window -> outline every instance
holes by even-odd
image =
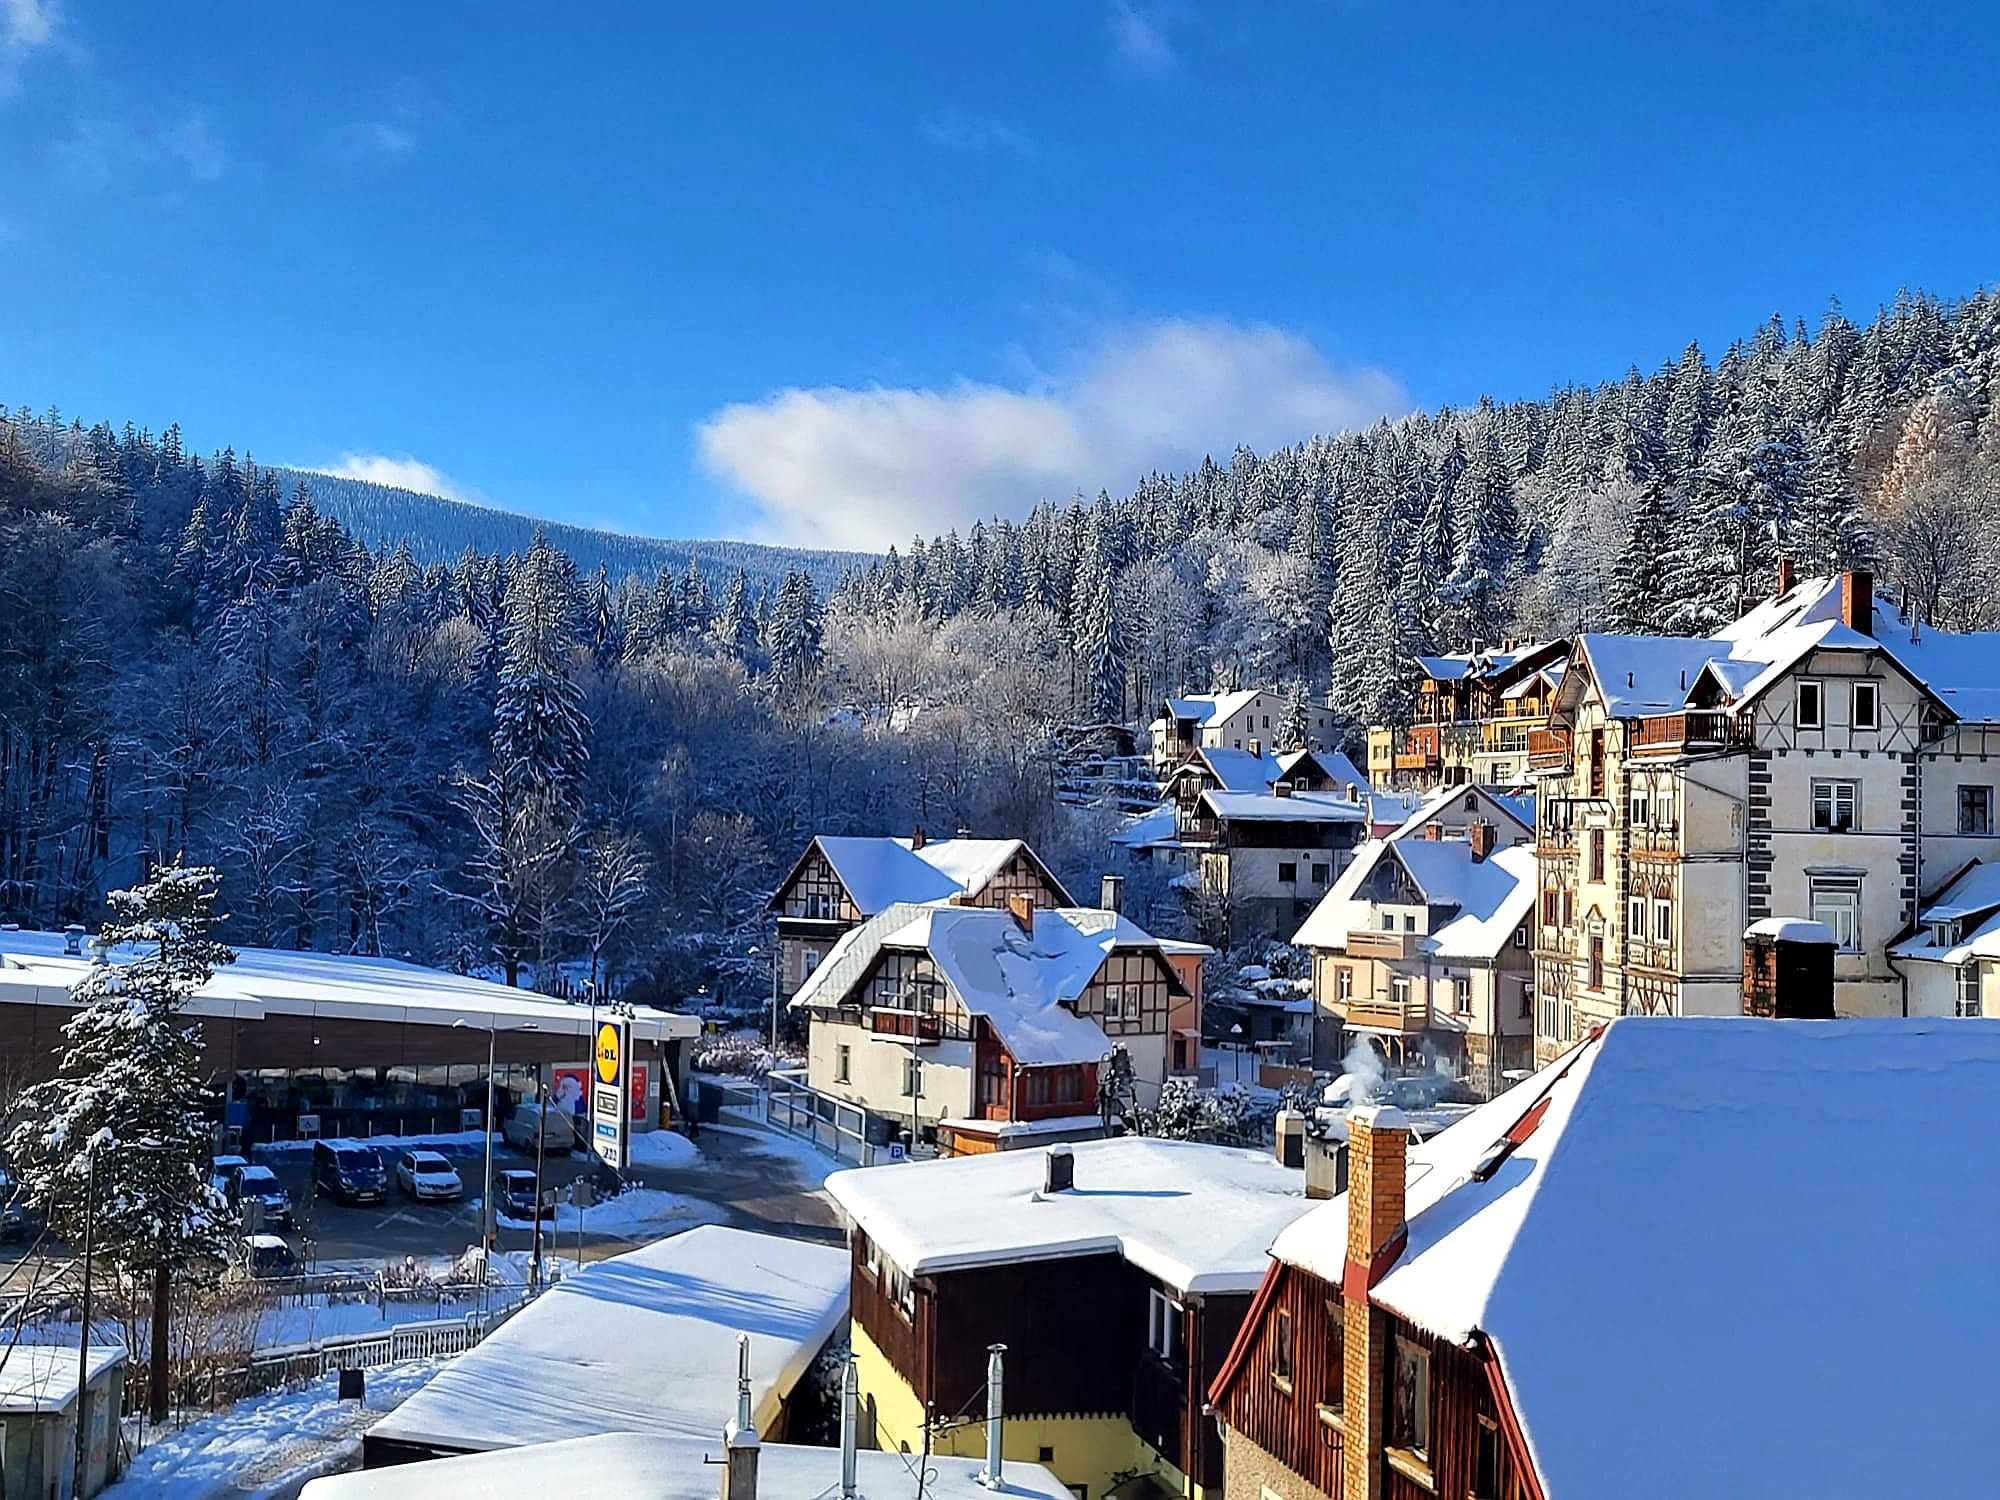
[[[1470,1492],[1471,1500],[1500,1500],[1500,1444],[1497,1426],[1493,1420],[1482,1415],[1478,1417],[1473,1470]]]
[[[883,1296],[889,1301],[907,1318],[913,1318],[915,1303],[914,1286],[907,1274],[891,1261],[884,1260],[881,1265],[880,1283]]]
[[[836,1050],[836,1082],[844,1084],[851,1082],[851,1047],[846,1044],[839,1044]]]
[[[1559,905],[1559,892],[1550,887],[1542,892],[1542,906],[1541,917],[1543,924],[1552,927],[1558,925]]]
[[[1103,1014],[1107,1020],[1119,1020],[1124,1018],[1125,1010],[1125,997],[1124,986],[1117,984],[1107,984],[1103,991]]]
[[[1525,979],[1521,985],[1518,1020],[1530,1020],[1534,1013],[1535,985],[1533,979]]]
[[[1313,863],[1311,867],[1311,878],[1312,884],[1318,887],[1325,887],[1329,882],[1330,869],[1326,863]]]
[[[1816,831],[1849,832],[1858,829],[1858,806],[1859,784],[1851,781],[1816,780],[1811,785],[1812,807],[1812,826]]]
[[[1293,1365],[1293,1326],[1291,1312],[1280,1308],[1274,1317],[1271,1357],[1271,1370],[1274,1382],[1288,1394],[1292,1387]]]
[[[1817,680],[1801,680],[1796,684],[1795,707],[1796,728],[1804,729],[1815,729],[1823,727],[1823,685]]]
[[[817,968],[821,960],[822,954],[815,948],[802,949],[801,958],[802,975],[809,977]]]
[[[1470,983],[1468,978],[1451,978],[1446,980],[1447,992],[1452,1001],[1452,1007],[1455,1014],[1466,1015],[1471,1012]]]
[[[1663,782],[1656,793],[1654,816],[1654,825],[1662,829],[1671,829],[1674,825],[1674,799],[1671,783]]]
[[[1602,991],[1604,987],[1605,972],[1604,965],[1604,937],[1600,934],[1593,934],[1590,939],[1589,954],[1588,987],[1596,991]]]
[[[1391,982],[1391,992],[1394,1003],[1399,1007],[1407,1007],[1410,999],[1411,981],[1407,976],[1395,976]]]
[[[1977,962],[1970,962],[1959,967],[1957,971],[1957,1014],[1962,1017],[1979,1017],[1982,1013]]]
[[[1852,695],[1852,727],[1859,729],[1876,729],[1879,723],[1879,685],[1872,681],[1858,681],[1853,684]]]
[[[1023,1070],[1025,1104],[1031,1105],[1072,1104],[1081,1102],[1083,1095],[1083,1069],[1073,1066],[1031,1068]]]
[[[1148,1348],[1160,1359],[1169,1363],[1177,1362],[1181,1354],[1182,1324],[1184,1311],[1181,1305],[1157,1289],[1151,1289],[1148,1295]]]
[[[1862,880],[1857,876],[1817,876],[1810,879],[1810,914],[1813,919],[1824,923],[1833,931],[1842,952],[1858,952],[1860,948],[1859,917]]]
[[[1993,787],[1986,785],[1960,785],[1958,789],[1958,811],[1959,831],[1964,834],[1990,835],[1993,831]]]
[[[1630,896],[1628,900],[1628,939],[1637,941],[1643,940],[1647,934],[1646,910],[1645,899],[1640,896]]]
[[[1391,1374],[1388,1444],[1427,1459],[1429,1449],[1430,1388],[1428,1351],[1407,1337],[1398,1335],[1395,1340]]]
[[[1512,946],[1517,949],[1526,949],[1529,945],[1528,929],[1524,923],[1515,929],[1512,938]]]
[[[834,920],[837,916],[835,897],[828,893],[807,893],[804,898],[804,916],[811,920]]]
[[[1337,969],[1335,979],[1336,999],[1344,1003],[1351,1000],[1353,988],[1353,973],[1351,969],[1343,967]]]
[[[1561,904],[1561,925],[1565,927],[1573,926],[1574,920],[1574,894],[1572,890],[1564,889],[1562,893]]]
[[[902,1092],[904,1096],[913,1098],[922,1096],[922,1060],[913,1055],[905,1057],[903,1061]]]
[[[1325,1331],[1321,1377],[1320,1407],[1322,1414],[1337,1417],[1344,1407],[1344,1305],[1338,1298],[1330,1298],[1325,1301]]]
[[[878,1245],[870,1238],[863,1237],[863,1269],[871,1277],[879,1276],[881,1268],[881,1255]]]
[[[1602,882],[1605,878],[1605,834],[1600,831],[1594,831],[1588,835],[1589,849],[1589,878],[1595,882]]]
[[[1278,873],[1277,877],[1280,883],[1291,884],[1297,881],[1297,862],[1280,862],[1278,866]]]
[[[1633,827],[1642,826],[1646,823],[1649,801],[1646,791],[1643,786],[1634,785],[1630,792],[1628,810],[1628,821]]]
[[[1666,943],[1671,941],[1673,933],[1672,902],[1670,898],[1655,897],[1653,901],[1653,937],[1657,942]]]
[[[1395,914],[1388,912],[1383,912],[1381,919],[1382,931],[1391,932],[1395,930],[1396,921]]]

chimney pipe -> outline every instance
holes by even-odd
[[[1279,1163],[1288,1168],[1303,1169],[1305,1162],[1306,1140],[1306,1120],[1303,1113],[1290,1109],[1281,1109],[1276,1115],[1274,1123],[1274,1151]]]
[[[1057,1145],[1046,1151],[1045,1159],[1044,1194],[1053,1194],[1071,1189],[1074,1185],[1074,1158],[1072,1150],[1066,1145]]]
[[[760,1441],[754,1425],[749,1370],[749,1336],[739,1333],[738,1352],[737,1402],[735,1417],[724,1429],[725,1459],[722,1467],[721,1500],[757,1500]]]
[[[923,826],[919,825],[914,828],[910,843],[913,852],[920,851],[926,846],[927,836]]]
[[[81,924],[71,923],[64,928],[64,951],[67,956],[81,956],[83,951],[83,940],[85,936],[85,930]]]
[[[1004,1384],[1003,1361],[1006,1345],[997,1343],[988,1346],[986,1447],[984,1471],[979,1482],[989,1489],[998,1491],[1004,1488],[1002,1447],[1004,1426],[1003,1404]]]
[[[1252,737],[1247,742],[1249,753],[1255,758],[1262,759],[1263,749],[1261,738]]]
[[[858,1430],[858,1377],[855,1363],[851,1353],[843,1365],[840,1419],[841,1474],[841,1500],[855,1500],[858,1484],[857,1474]]]
[[[1840,623],[1864,635],[1873,635],[1872,605],[1873,601],[1872,571],[1865,569],[1850,569],[1843,572],[1840,579]]]
[[[1782,555],[1777,559],[1776,592],[1777,596],[1781,597],[1790,592],[1795,585],[1796,579],[1795,559],[1788,555]]]
[[[1024,933],[1032,935],[1036,910],[1036,899],[1031,893],[1009,893],[1007,900],[1007,908],[1016,924]]]
[[[1107,874],[1101,877],[1100,890],[1100,907],[1117,914],[1122,910],[1122,897],[1123,877],[1115,874]]]
[[[1379,1500],[1382,1465],[1372,1457],[1381,1452],[1386,1431],[1387,1377],[1391,1334],[1386,1317],[1372,1305],[1369,1294],[1373,1284],[1389,1267],[1404,1229],[1408,1134],[1404,1115],[1392,1106],[1363,1105],[1348,1111],[1348,1219],[1342,1307],[1346,1353],[1343,1376],[1344,1447],[1371,1460],[1343,1467],[1343,1494],[1346,1500]]]
[[[1472,859],[1476,863],[1483,862],[1493,852],[1495,841],[1495,825],[1486,819],[1476,819],[1468,825],[1468,838]]]

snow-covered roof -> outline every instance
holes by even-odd
[[[500,1031],[526,1029],[588,1036],[593,1019],[589,1007],[474,977],[389,958],[239,946],[236,961],[218,971],[187,1005],[188,1014],[253,1020],[274,1015],[298,1015],[448,1026],[461,1019],[484,1030],[489,1021]],[[66,956],[63,933],[0,929],[0,1003],[67,1003],[68,994],[89,970],[89,959]],[[651,1041],[699,1035],[700,1021],[696,1018],[638,1006],[633,1023],[634,1035]],[[129,962],[134,953],[120,949],[109,953],[111,963]]]
[[[1769,1021],[1744,1018],[1627,1018],[1409,1153],[1408,1246],[1372,1292],[1373,1301],[1444,1339],[1489,1338],[1550,1500],[1728,1493],[1871,1497],[1908,1491],[1912,1472],[1941,1472],[1958,1439],[1988,1421],[1992,1325],[2000,1314],[2000,1285],[1985,1257],[1965,1251],[2000,1236],[2000,1177],[1938,1143],[1985,1140],[2000,1079],[2000,1023],[1978,1020]],[[1276,1258],[1338,1282],[1346,1264],[1344,1196],[1292,1224],[1272,1246]],[[1548,1110],[1512,1153],[1479,1180],[1473,1166],[1545,1094]],[[1865,1412],[1867,1442],[1837,1442],[1829,1422]],[[1634,1391],[1672,1391],[1669,1416]],[[1922,1379],[1885,1378],[1884,1363],[1922,1370]]]
[[[707,1437],[611,1434],[316,1478],[305,1486],[301,1500],[545,1500],[583,1493],[597,1500],[715,1500],[719,1485],[716,1462],[722,1454],[720,1431]],[[922,1491],[931,1500],[991,1500],[996,1494],[1018,1500],[1072,1500],[1071,1492],[1045,1466],[1008,1460],[1000,1491],[980,1483],[984,1460],[932,1455],[923,1461]],[[842,1455],[837,1447],[766,1443],[759,1447],[757,1484],[760,1500],[820,1500],[840,1494]],[[917,1491],[916,1460],[901,1453],[864,1449],[856,1453],[858,1490],[862,1500],[903,1500]]]
[[[759,1432],[768,1431],[795,1384],[847,1316],[851,1268],[849,1255],[835,1247],[710,1224],[587,1266],[551,1287],[438,1375],[371,1430],[377,1437],[465,1452],[616,1432],[714,1437],[734,1414],[738,1334],[749,1334],[753,1408]]]
[[[1911,935],[1889,947],[1891,957],[1960,965],[1982,958],[2000,958],[2000,863],[1976,862],[1954,879],[1920,915],[1918,925]],[[1930,923],[1953,922],[1961,925],[1956,942],[1943,948],[1932,943]],[[1976,917],[1977,921],[1969,927],[1963,925]]]
[[[819,836],[813,841],[831,865],[856,907],[867,917],[897,902],[937,902],[958,895],[977,895],[1019,853],[1035,858],[1022,840],[960,837],[928,840],[918,847],[914,839],[866,836]]]
[[[844,1213],[906,1273],[922,1276],[973,1267],[1115,1253],[1179,1293],[1246,1292],[1259,1284],[1273,1235],[1305,1209],[1303,1173],[1285,1167],[1268,1152],[1182,1141],[1127,1137],[1073,1144],[1075,1188],[1044,1195],[1045,1151],[1025,1150],[838,1172],[825,1185]]]
[[[1484,807],[1499,812],[1528,833],[1534,830],[1533,797],[1507,797],[1475,782],[1462,785],[1440,788],[1428,794],[1390,835],[1391,840],[1409,838],[1440,814],[1460,803],[1470,794]]]
[[[984,1016],[1018,1064],[1032,1066],[1085,1063],[1101,1059],[1111,1045],[1100,1026],[1069,1009],[1114,949],[1159,949],[1159,943],[1129,918],[1100,908],[1040,908],[1034,913],[1032,933],[1025,932],[1009,911],[970,907],[898,904],[842,936],[790,1003],[802,1009],[836,1004],[863,978],[884,949],[927,952],[952,995],[970,1014]]]
[[[1281,796],[1271,792],[1211,790],[1203,793],[1201,800],[1217,817],[1226,821],[1276,821],[1325,823],[1366,822],[1370,816],[1367,801],[1350,801],[1344,792],[1295,792]]]
[[[1145,848],[1173,841],[1177,832],[1177,813],[1173,803],[1167,802],[1131,818],[1110,837],[1113,843],[1126,848]]]
[[[0,1370],[0,1413],[66,1412],[75,1401],[78,1382],[78,1353],[74,1346],[22,1342],[0,1351],[5,1357]],[[90,1346],[86,1353],[87,1379],[94,1384],[105,1372],[127,1362],[127,1350],[117,1346]]]
[[[1210,746],[1196,751],[1193,759],[1205,765],[1225,790],[1256,792],[1265,791],[1285,773],[1277,754],[1268,750],[1258,754],[1230,747]]]
[[[1366,880],[1385,857],[1399,861],[1431,904],[1455,906],[1458,910],[1430,934],[1417,935],[1419,952],[1445,960],[1488,960],[1496,958],[1534,908],[1538,887],[1534,847],[1525,841],[1496,850],[1483,860],[1475,860],[1467,841],[1416,839],[1372,840],[1362,846],[1292,938],[1297,945],[1330,950],[1344,949],[1350,931],[1374,928],[1375,904],[1359,894]]]

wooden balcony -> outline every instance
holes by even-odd
[[[908,1037],[920,1041],[936,1041],[942,1037],[942,1020],[937,1014],[889,1007],[877,1006],[868,1011],[870,1030],[878,1034]]]
[[[1740,742],[1743,737],[1742,728],[1734,716],[1722,710],[1690,710],[1684,712],[1646,717],[1635,722],[1628,743],[1628,752],[1635,757],[1672,755],[1726,749]]]
[[[1572,737],[1566,729],[1539,729],[1530,731],[1528,739],[1529,766],[1531,770],[1564,768],[1569,764],[1572,750]]]
[[[1429,1007],[1425,1002],[1415,1001],[1400,1005],[1392,998],[1380,996],[1355,997],[1348,1003],[1345,1021],[1348,1026],[1392,1030],[1406,1034],[1420,1034],[1429,1023]]]
[[[1348,932],[1346,944],[1349,957],[1399,962],[1409,956],[1418,938],[1418,934],[1367,929],[1355,929]]]

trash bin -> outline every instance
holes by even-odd
[[[358,1368],[341,1368],[338,1373],[338,1400],[361,1402],[365,1400],[365,1370]]]

